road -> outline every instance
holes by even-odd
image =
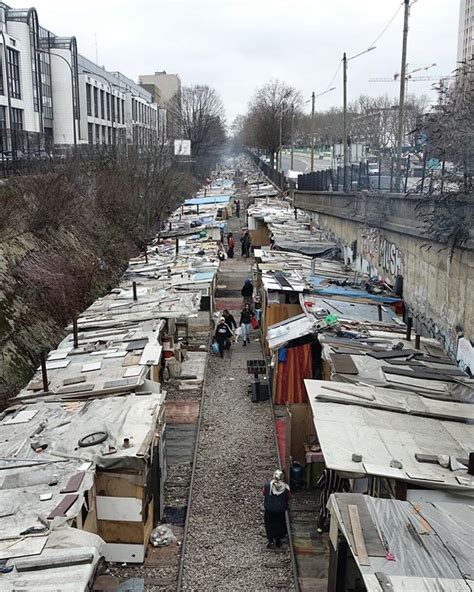
[[[303,173],[309,173],[311,166],[311,158],[310,153],[303,153],[295,151],[294,156],[293,170]],[[315,156],[314,163],[314,170],[323,170],[331,167],[331,161],[328,159],[319,159]],[[289,170],[291,157],[289,151],[288,153],[284,152],[282,155],[282,166],[285,173]]]

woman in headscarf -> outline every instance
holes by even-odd
[[[282,471],[278,469],[274,472],[272,480],[266,482],[263,489],[264,501],[264,520],[266,533],[268,541],[267,548],[281,547],[281,540],[287,535],[285,516],[285,512],[287,511],[290,494],[290,489],[284,480],[284,475]]]

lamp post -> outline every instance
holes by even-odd
[[[279,136],[279,144],[278,161],[279,159],[278,168],[279,172],[283,171],[282,170],[282,149],[283,127],[283,110],[285,105],[283,101],[280,106],[280,115]]]
[[[314,131],[315,123],[315,99],[329,92],[333,91],[337,87],[332,87],[316,95],[313,90],[311,99],[312,103],[311,116],[311,169],[310,167],[311,172],[314,172],[314,141],[315,129]]]
[[[64,61],[68,67],[70,71],[71,79],[71,86],[72,108],[73,135],[74,148],[78,147],[77,146],[77,141],[76,118],[76,112],[74,96],[74,72],[71,63],[63,56],[59,54],[38,49],[37,51],[40,53],[46,54],[50,56],[54,56],[59,58]]]
[[[347,63],[352,60],[373,50],[376,49],[376,46],[372,46],[367,49],[351,57],[347,58],[345,51],[342,58],[343,66],[343,159],[344,169],[343,180],[344,191],[347,191],[347,168],[349,160],[348,145],[347,122]]]

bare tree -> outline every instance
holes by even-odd
[[[274,155],[280,150],[280,122],[282,134],[282,144],[288,143],[290,133],[292,113],[297,119],[300,115],[303,102],[300,91],[279,80],[273,80],[258,88],[250,102],[247,115],[245,120],[244,129],[245,140],[248,145],[264,149],[270,152],[271,166],[274,167]]]
[[[443,163],[436,170],[432,170],[428,179],[423,180],[422,185],[417,187],[417,191],[427,196],[428,201],[420,205],[420,217],[425,225],[424,233],[430,238],[439,242],[446,243],[452,256],[455,247],[463,244],[472,237],[472,223],[474,211],[474,189],[473,185],[474,163],[474,59],[462,64],[458,71],[456,84],[451,87],[439,86],[439,102],[419,123],[416,133],[425,135],[427,141],[424,147],[425,160],[435,159]]]
[[[196,160],[194,170],[200,176],[206,176],[215,162],[226,140],[225,127],[225,113],[222,101],[215,90],[206,85],[197,85],[189,87],[184,87],[182,93],[182,125],[184,138],[191,140],[191,155]]]

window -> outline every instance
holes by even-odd
[[[106,100],[107,116],[107,120],[109,121],[111,120],[110,101],[111,97],[110,94],[106,94]]]
[[[1,59],[0,61],[0,94],[3,95],[5,94],[4,89],[3,67],[3,63]]]
[[[125,123],[124,112],[124,107],[125,101],[123,98],[121,101],[121,107],[122,119],[122,123]]]
[[[92,123],[88,123],[88,142],[89,144],[93,144],[93,125]]]
[[[10,94],[11,98],[15,98],[20,99],[21,97],[20,76],[19,57],[19,52],[11,48],[7,48],[8,70],[8,79]]]
[[[21,109],[13,108],[11,109],[12,115],[12,129],[19,130],[23,130],[23,110]]]
[[[110,127],[106,128],[108,129],[108,144],[112,144],[112,142],[111,131],[112,131]]]
[[[90,83],[86,83],[86,96],[87,110],[87,114],[88,116],[92,116],[92,91]]]
[[[111,112],[112,122],[116,121],[115,120],[116,113],[116,109],[115,102],[116,104],[115,98],[112,94],[111,99]]]
[[[94,98],[94,117],[98,118],[99,116],[98,94],[98,90],[97,87],[95,87],[93,88]]]
[[[136,121],[137,117],[136,102],[136,100],[132,98],[132,120],[135,121]]]
[[[3,151],[8,149],[8,144],[6,134],[6,106],[0,106],[0,151],[4,152]]]
[[[95,140],[96,144],[100,143],[100,125],[96,124],[95,127]]]
[[[102,143],[105,144],[106,142],[106,127],[104,126],[102,126]]]
[[[104,91],[102,90],[100,90],[100,107],[101,119],[105,119],[105,112],[104,95]]]

